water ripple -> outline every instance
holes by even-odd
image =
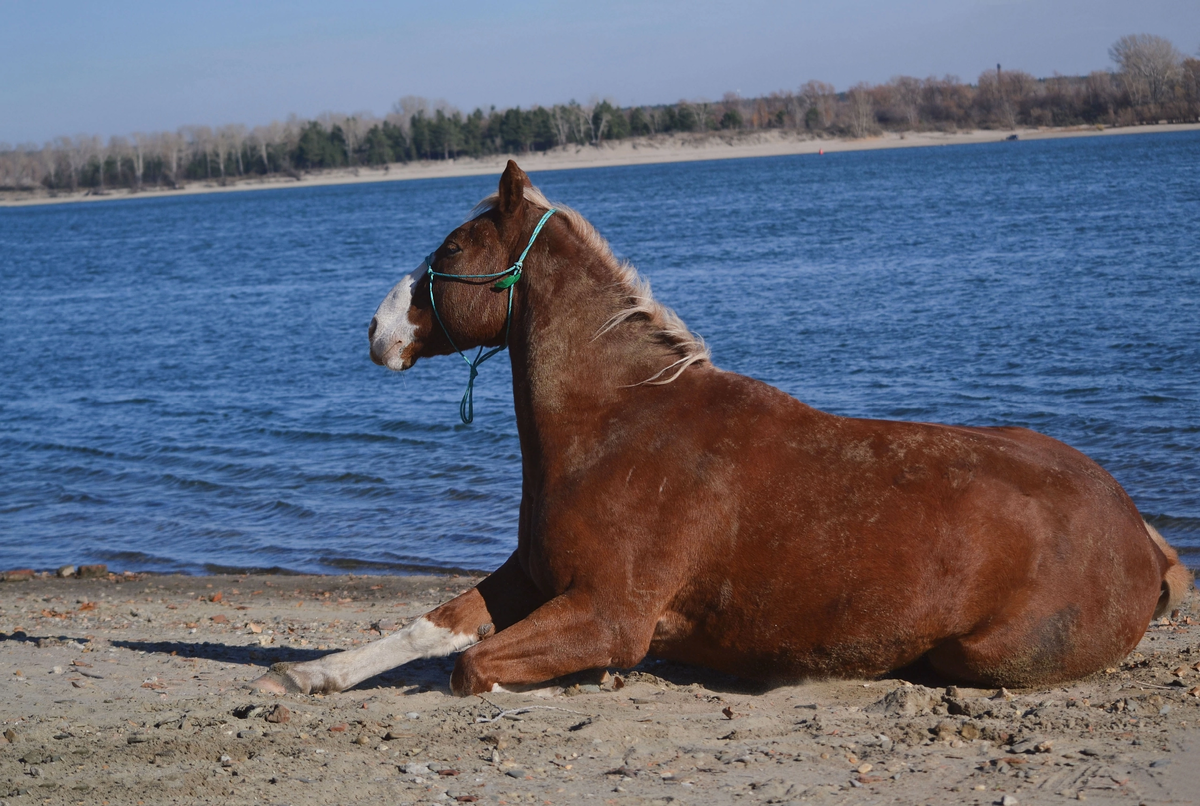
[[[120,568],[209,573],[321,571],[382,573],[493,569],[514,549],[521,476],[509,368],[502,359],[488,364],[476,384],[476,423],[464,427],[455,416],[466,374],[456,357],[422,361],[405,374],[386,373],[367,360],[365,327],[381,296],[495,186],[493,177],[466,178],[0,210],[0,500],[0,568],[102,561]],[[578,207],[712,347],[717,365],[764,379],[820,408],[847,415],[1034,428],[1084,450],[1117,477],[1147,516],[1194,563],[1200,563],[1200,233],[1200,132],[1021,143],[551,172],[533,177],[549,195]],[[61,326],[65,322],[82,349],[63,360]]]

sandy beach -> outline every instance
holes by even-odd
[[[827,681],[765,689],[690,667],[647,661],[634,671],[609,670],[564,681],[550,696],[500,694],[458,699],[447,692],[452,658],[414,663],[335,696],[255,695],[242,687],[273,662],[303,660],[363,643],[394,629],[478,581],[469,577],[158,576],[126,574],[86,580],[43,577],[0,583],[0,802],[11,804],[287,803],[712,804],[755,803],[1051,804],[1083,800],[1109,804],[1195,803],[1200,787],[1200,633],[1196,594],[1177,613],[1152,625],[1134,655],[1087,680],[1042,690],[949,689],[898,679]]]
[[[1198,130],[1200,124],[1160,124],[1120,128],[1074,127],[1037,129],[889,133],[862,139],[832,138],[809,138],[793,132],[769,131],[742,133],[693,135],[677,134],[606,142],[598,146],[573,146],[557,148],[547,152],[412,163],[395,163],[382,168],[333,169],[303,174],[299,179],[281,175],[249,178],[225,183],[193,181],[176,190],[151,189],[135,193],[124,189],[98,194],[87,192],[52,195],[44,191],[0,191],[0,207],[99,201],[224,192],[239,192],[290,187],[307,187],[479,175],[499,175],[510,157],[515,158],[527,172],[615,166],[826,153],[896,148],[943,146],[1002,141],[1014,133],[1021,141],[1069,137],[1116,136]]]

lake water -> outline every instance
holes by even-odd
[[[369,363],[365,330],[378,301],[495,186],[495,177],[432,180],[0,210],[0,567],[52,568],[65,563],[105,562],[117,569],[201,572],[270,568],[314,572],[492,569],[514,549],[520,464],[506,360],[486,363],[478,383],[474,426],[457,421],[466,368],[457,357],[433,359],[400,376]],[[1087,452],[1111,472],[1192,566],[1200,562],[1200,131],[535,173],[547,196],[579,208],[711,346],[716,365],[765,379],[817,407],[846,415],[1033,427]]]

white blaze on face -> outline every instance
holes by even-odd
[[[423,262],[419,268],[401,279],[389,292],[379,306],[374,316],[375,328],[371,341],[371,352],[381,360],[389,369],[400,371],[411,365],[411,360],[406,364],[402,355],[404,351],[414,340],[416,327],[409,317],[414,289],[425,273],[426,267]]]

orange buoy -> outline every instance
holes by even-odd
[[[819,149],[819,155],[823,155],[824,153],[823,147],[822,149]]]

